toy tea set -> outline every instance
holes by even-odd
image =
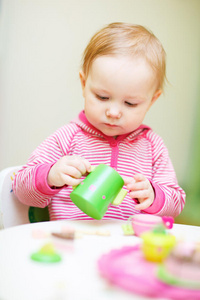
[[[176,241],[176,237],[167,231],[173,227],[173,218],[155,216],[144,214],[139,214],[130,218],[123,228],[124,235],[135,235],[141,238],[141,243],[134,246],[126,246],[119,249],[112,250],[108,253],[103,255],[98,261],[98,265],[101,275],[115,285],[127,291],[152,298],[162,298],[176,300],[186,300],[191,299],[200,300],[200,242],[189,244],[183,241],[181,242]]]
[[[177,300],[182,300],[190,298],[200,300],[200,279],[196,282],[194,281],[190,284],[184,281],[185,285],[166,271],[165,263],[176,245],[175,237],[166,231],[173,227],[173,218],[169,217],[162,217],[145,214],[137,214],[129,218],[128,222],[122,225],[124,235],[135,235],[142,238],[142,243],[133,247],[128,246],[121,249],[113,250],[109,253],[102,256],[98,262],[98,266],[101,274],[111,282],[131,292],[157,298],[163,295],[167,298]],[[120,205],[128,192],[123,188],[124,182],[121,176],[112,168],[104,164],[100,164],[76,187],[70,195],[72,202],[80,209],[89,216],[98,220],[102,219],[111,204],[116,205]]]
[[[173,228],[173,218],[169,217],[162,217],[145,214],[136,214],[128,219],[127,223],[122,225],[124,235],[135,235],[141,238],[142,242],[134,246],[125,246],[120,249],[112,250],[108,253],[103,255],[98,262],[98,267],[101,275],[114,284],[130,292],[135,293],[153,298],[158,298],[162,296],[168,299],[179,300],[186,300],[190,299],[200,300],[200,243],[189,250],[184,244],[180,247],[174,236],[166,230]],[[76,206],[89,216],[98,220],[102,219],[110,204],[119,205],[128,192],[123,188],[124,182],[121,176],[112,168],[104,164],[100,164],[75,188],[70,195],[71,199]],[[37,261],[56,262],[60,261],[60,258],[50,244],[41,249],[38,253],[33,254],[32,259]]]

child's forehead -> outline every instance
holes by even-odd
[[[121,74],[125,76],[133,76],[138,72],[142,73],[145,77],[145,74],[151,74],[151,76],[156,75],[153,73],[155,73],[151,66],[146,60],[144,57],[140,57],[138,56],[134,57],[128,56],[98,56],[92,63],[90,67],[89,74],[90,76],[99,75],[102,77],[103,75],[107,75],[109,76],[113,75],[115,77],[116,74]]]
[[[88,76],[88,85],[93,89],[100,91],[107,91],[117,92],[117,91],[129,94],[133,95],[133,94],[137,93],[141,94],[141,90],[148,91],[157,84],[157,79],[151,67],[146,63],[144,59],[132,59],[112,57],[100,57],[94,61]]]

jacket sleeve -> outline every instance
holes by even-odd
[[[56,163],[62,156],[67,155],[72,141],[74,136],[78,130],[78,129],[74,124],[70,124],[63,127],[58,130],[52,135],[45,140],[32,154],[28,160],[27,164],[22,167],[17,173],[13,181],[13,190],[19,200],[23,203],[30,206],[40,207],[44,207],[49,205],[52,197],[59,192],[63,188],[50,188],[47,183],[47,177],[50,169],[52,165]]]
[[[151,131],[146,134],[152,146],[152,169],[152,178],[151,183],[154,189],[155,194],[155,198],[154,202],[148,209],[144,210],[145,212],[162,216],[170,216],[175,217],[179,215],[183,209],[185,204],[185,198],[186,196],[183,190],[178,184],[175,172],[173,166],[169,157],[168,151],[163,142],[161,138]]]

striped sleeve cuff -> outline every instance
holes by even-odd
[[[35,180],[35,185],[38,191],[43,194],[47,195],[52,196],[58,193],[59,190],[61,190],[61,188],[52,188],[48,185],[47,181],[47,177],[51,167],[52,167],[54,163],[46,163],[48,164],[43,164],[39,165],[36,171]]]
[[[159,185],[156,184],[151,182],[151,184],[154,190],[155,194],[155,198],[153,204],[151,206],[144,210],[143,211],[150,214],[155,214],[159,212],[163,207],[165,202],[165,195],[164,193],[159,186]]]

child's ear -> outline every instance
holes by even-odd
[[[80,70],[79,72],[79,76],[82,88],[83,95],[84,97],[85,82],[86,84],[85,73],[82,71],[84,70]]]
[[[154,102],[155,104],[155,102],[160,96],[163,92],[161,89],[159,89],[154,93],[154,97],[153,95],[151,102],[151,106]]]

